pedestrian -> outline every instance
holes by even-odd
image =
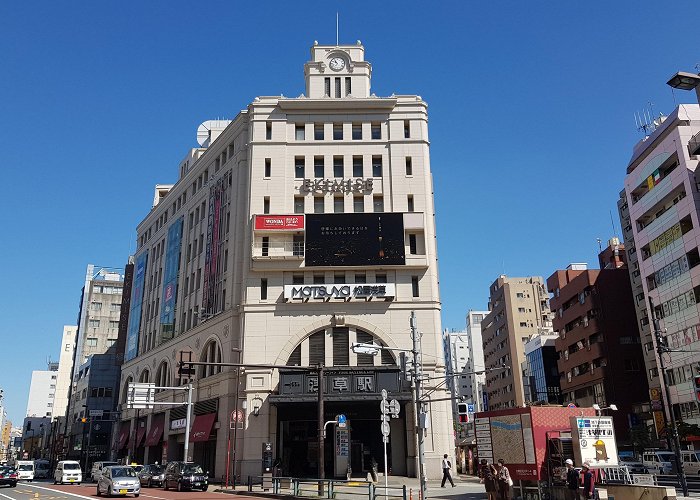
[[[442,461],[443,476],[441,485],[444,489],[446,480],[449,480],[450,484],[455,487],[453,480],[450,473],[451,465],[450,461],[448,459],[448,455],[444,454]]]
[[[589,462],[584,462],[582,468],[583,466],[582,474],[583,472],[583,490],[584,498],[587,500],[594,498],[595,494],[595,478],[593,473],[590,469],[590,465]]]
[[[484,484],[488,500],[497,500],[496,471],[495,467],[485,459],[481,459],[478,474],[480,481]]]
[[[509,500],[510,496],[510,489],[513,484],[508,468],[506,467],[503,459],[498,459],[497,474],[498,496],[498,500]]]
[[[580,500],[579,492],[580,480],[580,473],[574,468],[574,464],[572,459],[566,459],[565,463],[566,465],[566,472],[567,494],[567,500]]]

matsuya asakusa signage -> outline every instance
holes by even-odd
[[[284,300],[321,300],[340,299],[347,300],[355,298],[360,299],[372,298],[385,299],[395,297],[395,284],[391,283],[384,283],[380,284],[354,284],[310,285],[284,285]]]

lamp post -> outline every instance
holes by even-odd
[[[602,415],[602,411],[607,410],[609,409],[613,411],[617,411],[618,409],[616,405],[612,404],[606,407],[601,408],[598,404],[593,404],[592,407],[596,412],[597,416],[601,416]]]

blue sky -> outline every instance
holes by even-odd
[[[642,137],[635,129],[633,114],[649,105],[668,114],[674,107],[674,94],[664,83],[677,70],[692,71],[700,59],[697,49],[698,0],[593,2],[445,1],[206,2],[113,0],[98,2],[5,2],[0,8],[0,139],[4,183],[1,213],[5,244],[0,245],[0,304],[4,313],[0,328],[4,359],[0,380],[11,420],[19,422],[25,413],[31,369],[44,369],[47,356],[57,360],[63,324],[75,324],[85,265],[122,266],[134,248],[135,227],[149,210],[155,183],[175,182],[178,162],[195,143],[196,126],[208,118],[231,118],[257,95],[298,95],[303,92],[303,66],[313,42],[335,42],[335,12],[340,11],[340,43],[362,40],[373,69],[373,91],[379,95],[418,93],[429,103],[431,154],[437,213],[439,259],[444,328],[461,328],[468,308],[485,308],[489,284],[500,274],[546,276],[570,262],[596,262],[597,240],[612,237],[610,210],[620,231],[615,206],[633,144]],[[693,94],[676,91],[676,102],[694,102]]]

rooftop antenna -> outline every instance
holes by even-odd
[[[339,14],[340,13],[336,12],[336,46],[340,45],[339,44]]]
[[[598,244],[599,248],[599,252],[602,252],[602,242],[601,238],[596,238],[596,240]]]
[[[610,218],[611,219],[612,231],[613,236],[616,236],[616,229],[614,220],[612,210],[609,210]]]

